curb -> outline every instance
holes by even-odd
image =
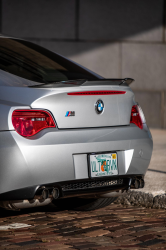
[[[123,196],[119,196],[115,202],[114,200],[114,204],[121,204],[125,206],[129,206],[130,205],[134,206],[150,208],[159,209],[166,209],[166,194],[154,195],[151,193],[149,193],[134,191],[129,190],[129,191],[123,193]]]

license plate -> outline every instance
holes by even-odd
[[[117,158],[117,154],[115,153],[108,153],[104,154],[94,154],[90,155],[90,159],[89,157],[90,163],[90,173],[91,177],[98,177],[107,176],[118,175]]]

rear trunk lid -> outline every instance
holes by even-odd
[[[40,98],[33,102],[31,105],[32,108],[36,108],[48,110],[51,112],[55,119],[59,129],[78,128],[100,127],[113,126],[117,126],[128,125],[130,122],[131,110],[133,103],[133,99],[134,95],[132,91],[128,86],[110,85],[109,82],[104,81],[100,80],[100,82],[91,82],[83,84],[78,86],[74,85],[67,86],[48,87],[49,89],[52,88],[52,90],[50,94]],[[44,87],[46,90],[47,86]]]

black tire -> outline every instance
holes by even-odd
[[[66,210],[71,210],[84,211],[88,211],[102,208],[109,205],[117,199],[116,197],[108,198],[102,198],[96,199],[92,198],[90,199],[74,197],[75,198],[70,198],[60,199],[54,200],[52,201],[54,205],[61,209]]]

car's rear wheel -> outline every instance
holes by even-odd
[[[53,204],[58,207],[58,208],[63,209],[82,211],[88,211],[97,209],[102,208],[109,205],[116,200],[116,197],[108,198],[101,198],[97,199],[91,198],[92,199],[82,198],[75,197],[73,198],[67,198],[63,199],[53,200]]]

